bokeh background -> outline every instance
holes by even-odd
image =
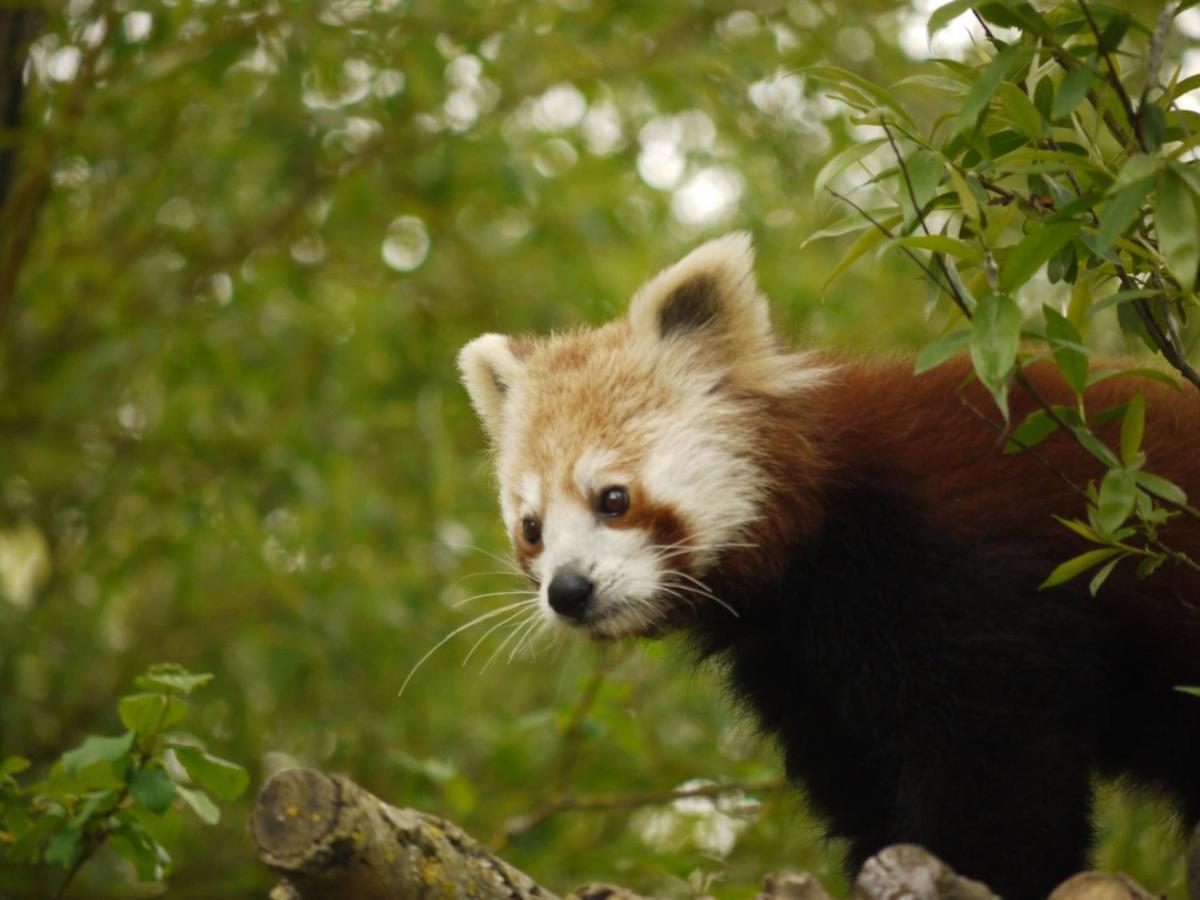
[[[822,291],[848,240],[803,241],[844,212],[812,190],[814,173],[839,149],[866,136],[803,70],[814,64],[838,65],[884,84],[926,70],[929,56],[972,57],[977,35],[966,18],[928,40],[929,0],[692,0],[685,2],[414,0],[71,0],[46,6],[29,58],[24,129],[4,145],[17,149],[11,184],[29,204],[3,221],[28,239],[0,259],[0,755],[19,752],[42,766],[89,733],[117,733],[114,700],[149,662],[171,659],[217,678],[196,700],[197,727],[213,751],[249,767],[255,786],[279,767],[301,764],[344,773],[383,798],[451,817],[556,891],[599,878],[663,896],[751,897],[763,872],[806,868],[840,891],[837,856],[794,795],[778,791],[778,761],[721,693],[720,682],[670,643],[597,647],[570,640],[513,656],[502,627],[463,662],[495,618],[441,646],[397,696],[413,665],[446,634],[509,599],[522,585],[507,569],[484,443],[453,368],[456,350],[475,334],[568,328],[617,316],[639,282],[701,240],[738,227],[755,233],[761,280],[782,331],[796,341],[866,353],[913,351],[931,338],[919,274],[897,253],[867,258]],[[186,817],[168,893],[180,897],[261,897],[271,879],[255,860],[245,828],[248,796],[211,830]],[[1105,787],[1099,862],[1132,871],[1153,891],[1182,896],[1182,875],[1161,809]],[[124,862],[102,854],[72,888],[79,897],[133,896],[141,891]],[[646,796],[704,781],[743,786],[720,802],[646,803]],[[1183,14],[1169,51],[1195,70],[1200,66],[1200,9]],[[530,820],[563,790],[610,800],[614,808],[578,810]],[[33,894],[50,882],[2,871],[0,893]],[[1127,4],[1148,25],[1158,4]]]

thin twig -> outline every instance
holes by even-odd
[[[1128,122],[1133,131],[1139,147],[1144,152],[1149,152],[1139,126],[1137,114],[1133,107],[1132,102],[1121,81],[1113,61],[1104,45],[1102,35],[1088,5],[1086,0],[1078,0],[1079,5],[1082,10],[1097,41],[1097,48],[1105,60],[1110,76],[1110,83],[1116,92],[1126,116]]]
[[[898,248],[915,263],[930,279],[937,286],[955,299],[964,315],[970,320],[970,311],[955,290],[947,287],[931,269],[915,254],[907,247]],[[846,196],[827,186],[826,190],[835,198],[845,203],[862,215],[868,222],[888,238],[893,240],[894,236],[887,227],[870,215],[870,213]]]
[[[787,789],[787,783],[783,778],[752,782],[730,782],[687,788],[634,794],[614,795],[582,795],[562,797],[544,805],[532,813],[512,820],[505,826],[502,837],[504,843],[520,837],[539,826],[552,817],[565,812],[627,810],[669,803],[682,799],[705,797],[719,797],[736,792],[748,794],[777,793]]]
[[[906,164],[890,129],[886,123],[881,123],[897,161],[898,166],[903,176],[917,222],[928,237],[930,232],[925,221],[924,211],[917,196]],[[944,277],[949,288],[948,292],[952,297],[958,307],[970,318],[969,310],[946,266],[945,262],[941,254],[936,252],[931,252],[931,257],[937,267]]]

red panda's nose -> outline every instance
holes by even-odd
[[[594,586],[591,580],[573,568],[565,567],[559,569],[554,575],[548,587],[548,598],[551,608],[557,613],[567,619],[578,620],[582,619],[594,592]]]

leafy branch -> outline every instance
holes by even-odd
[[[167,848],[178,828],[178,807],[187,806],[206,824],[218,823],[221,813],[209,794],[229,803],[247,788],[249,777],[243,768],[204,751],[195,737],[176,731],[189,712],[188,696],[211,681],[212,675],[191,673],[174,664],[156,665],[134,681],[140,691],[120,698],[116,712],[127,731],[116,737],[92,735],[53,764],[44,779],[23,787],[16,777],[30,768],[30,761],[18,756],[7,757],[0,768],[0,860],[27,865],[58,865],[67,871],[55,895],[62,898],[82,867],[105,843],[132,864],[141,880],[163,880],[170,871],[171,858]]]
[[[918,372],[938,366],[963,350],[969,351],[975,378],[987,388],[1001,413],[1007,452],[1029,452],[1055,432],[1063,432],[1108,470],[1098,484],[1071,485],[1087,502],[1087,520],[1062,520],[1067,528],[1100,547],[1061,564],[1045,583],[1054,585],[1098,565],[1093,594],[1122,559],[1138,559],[1137,574],[1143,578],[1168,561],[1199,572],[1198,562],[1164,542],[1161,532],[1173,518],[1200,519],[1181,487],[1148,470],[1143,444],[1147,403],[1142,392],[1112,409],[1089,410],[1095,383],[1118,374],[1175,382],[1159,371],[1133,368],[1097,370],[1083,337],[1096,314],[1115,308],[1120,329],[1161,355],[1179,375],[1200,389],[1200,372],[1189,362],[1180,325],[1199,304],[1195,291],[1200,255],[1200,175],[1195,160],[1184,160],[1200,117],[1176,107],[1177,76],[1164,88],[1158,76],[1174,8],[1163,11],[1152,33],[1126,13],[1073,0],[1041,12],[1021,0],[954,0],[933,13],[930,34],[967,10],[980,22],[993,50],[973,66],[937,59],[938,75],[910,77],[888,89],[829,66],[809,73],[857,113],[853,122],[880,127],[884,138],[846,149],[825,165],[816,183],[855,211],[859,222],[830,228],[814,237],[865,230],[833,272],[835,278],[876,245],[906,253],[951,305],[942,337],[918,356]],[[829,183],[881,146],[889,148],[896,167],[869,175],[865,188],[875,193],[895,184],[889,206],[872,210]],[[1039,271],[1071,292],[1067,313],[1045,304],[1041,324],[1023,325],[1019,298]],[[949,95],[953,105],[924,130],[896,92],[918,88]],[[1045,360],[1055,366],[1074,397],[1071,404],[1052,403],[1028,376],[1027,366]],[[1112,57],[1146,52],[1148,79],[1135,109],[1130,89]],[[1032,400],[1036,408],[1015,429],[1009,419],[1009,391],[1015,386]],[[1098,428],[1120,421],[1120,453],[1109,447]],[[1011,43],[998,38],[989,25],[1019,29]],[[1095,120],[1085,125],[1087,98]],[[1152,84],[1162,89],[1156,100],[1149,99]]]

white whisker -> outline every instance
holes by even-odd
[[[432,654],[456,636],[469,628],[502,614],[527,604],[529,600],[523,600],[484,613],[463,625],[456,628],[437,643],[419,659],[410,671],[402,684],[397,696],[401,696],[417,671]]]
[[[500,628],[518,618],[527,612],[524,605],[498,623],[492,625],[475,643],[468,652],[464,658],[461,665],[465,667],[471,658],[478,649],[490,635]]]
[[[438,544],[456,549],[464,549],[476,551],[505,566],[511,571],[516,574],[523,574],[517,566],[510,560],[503,558],[481,548],[470,544],[460,544],[442,541]]]
[[[475,595],[455,602],[450,606],[457,608],[475,600],[486,598],[501,596],[514,596],[523,595],[527,597],[536,596],[538,592],[528,589],[523,589],[519,590],[513,590],[492,592]]]

